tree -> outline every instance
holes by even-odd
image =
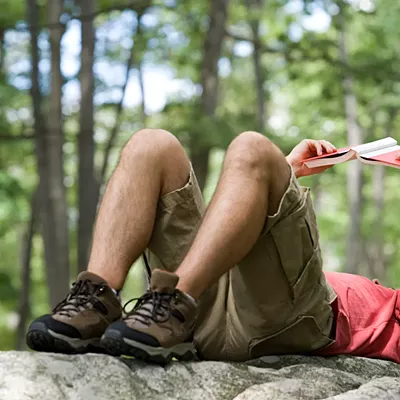
[[[252,33],[253,44],[254,48],[252,53],[253,59],[255,79],[255,90],[257,94],[257,112],[258,128],[259,132],[263,132],[266,124],[266,105],[264,88],[265,76],[261,62],[262,52],[262,42],[260,36],[260,20],[263,14],[264,0],[246,0],[247,7],[249,11],[249,21]]]
[[[34,132],[36,139],[36,149],[40,182],[39,186],[40,214],[44,243],[47,279],[49,287],[50,304],[53,306],[58,303],[68,290],[69,281],[68,221],[64,182],[63,155],[62,107],[61,103],[62,89],[62,78],[60,68],[60,46],[64,29],[60,21],[63,9],[61,0],[56,0],[50,3],[48,9],[49,37],[51,52],[51,86],[49,98],[47,124],[43,112],[43,97],[40,89],[39,72],[38,23],[38,6],[35,0],[28,0],[28,20],[30,24],[32,64],[31,69],[31,91],[34,119]]]
[[[372,183],[373,193],[372,198],[374,210],[374,216],[372,224],[373,228],[368,241],[366,241],[366,247],[365,251],[367,255],[369,263],[369,277],[378,279],[381,283],[386,284],[388,283],[388,258],[385,253],[385,227],[384,229],[385,205],[386,175],[387,169],[382,166],[377,166],[374,170],[372,176]],[[393,129],[398,112],[398,108],[392,107],[389,110],[389,116],[386,131],[386,136],[393,136]]]
[[[94,135],[94,75],[93,71],[95,40],[95,34],[92,15],[95,9],[95,4],[94,0],[80,0],[81,12],[81,40],[82,44],[80,77],[81,95],[80,122],[80,131],[78,139],[79,169],[78,167],[78,208],[79,212],[78,229],[78,270],[83,271],[87,266],[90,246],[97,205],[99,188],[99,182],[96,181],[94,163],[95,148]]]
[[[354,274],[358,273],[362,260],[362,242],[361,229],[362,207],[363,169],[363,163],[353,163],[348,166],[347,189],[349,204],[349,227],[347,245],[347,264],[346,271]],[[353,78],[348,70],[343,69],[342,74],[342,83],[344,95],[345,115],[346,115],[348,144],[351,146],[363,143],[363,134],[357,118],[357,100],[353,86]],[[339,25],[339,48],[340,60],[343,65],[349,65],[349,60],[346,44],[346,28],[344,11],[342,10],[338,17]]]
[[[21,285],[18,310],[19,319],[17,329],[17,334],[16,349],[21,350],[25,348],[25,335],[27,326],[27,322],[30,316],[31,312],[30,302],[31,298],[30,294],[31,284],[31,260],[32,256],[33,240],[36,230],[38,211],[38,191],[36,190],[33,195],[30,204],[30,213],[28,225],[22,235],[21,240],[21,252],[20,275]]]
[[[203,59],[201,69],[201,82],[202,86],[201,105],[203,115],[212,120],[214,118],[218,99],[218,85],[219,81],[218,70],[218,64],[221,54],[227,16],[228,0],[211,0],[209,15],[209,25],[205,40],[204,46]],[[209,157],[211,148],[207,141],[200,139],[204,132],[198,132],[190,138],[190,154],[193,166],[201,189],[204,189],[209,167]]]
[[[61,40],[64,33],[64,27],[61,22],[63,11],[63,0],[55,0],[48,3],[49,38],[51,55],[51,79],[47,119],[48,126],[45,130],[46,135],[48,163],[50,201],[48,206],[52,208],[52,221],[55,246],[51,250],[51,262],[48,262],[48,272],[50,284],[50,299],[52,305],[56,304],[63,296],[69,285],[69,248],[68,215],[66,196],[66,190],[64,184],[64,159],[63,154],[64,136],[63,127],[62,96],[63,78],[61,72]]]

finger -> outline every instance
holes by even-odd
[[[322,147],[322,149],[324,153],[328,153],[328,154],[334,151],[331,148],[328,143],[322,140],[321,142],[320,140],[320,143]]]
[[[322,145],[319,141],[314,140],[313,143],[315,149],[318,156],[322,155],[323,154],[323,150]]]
[[[321,143],[323,147],[327,153],[332,153],[336,151],[336,147],[332,144],[329,142],[325,140],[322,140]]]
[[[400,153],[398,153],[396,157],[397,160],[400,160]]]
[[[330,148],[334,151],[338,150],[337,149],[331,142],[327,141],[326,142]]]

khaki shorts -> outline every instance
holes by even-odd
[[[337,296],[327,283],[323,273],[317,226],[308,188],[300,187],[293,173],[288,188],[282,199],[277,214],[268,217],[261,235],[249,254],[203,294],[199,301],[199,312],[195,333],[195,339],[201,356],[206,359],[240,361],[271,354],[298,353],[307,353],[330,345],[333,320],[333,313],[330,305]],[[205,205],[193,170],[186,186],[162,197],[159,203],[155,226],[147,254],[152,268],[161,268],[171,271],[176,270],[190,247],[205,211]]]

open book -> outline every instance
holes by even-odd
[[[304,160],[302,161],[307,167],[312,168],[323,166],[332,165],[341,163],[358,158],[362,162],[370,164],[391,166],[396,168],[400,168],[400,160],[395,159],[399,153],[400,155],[400,147],[395,139],[388,136],[387,138],[356,146],[339,149],[336,152],[315,157]]]

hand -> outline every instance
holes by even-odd
[[[398,153],[396,157],[397,158],[395,159],[400,161],[400,153]]]
[[[320,173],[333,166],[332,165],[313,168],[307,167],[303,162],[303,160],[313,157],[318,156],[325,154],[330,154],[336,152],[336,147],[329,142],[325,140],[320,140],[304,139],[296,146],[295,146],[291,152],[286,158],[289,164],[293,167],[295,174],[297,178],[304,176],[307,176]]]

